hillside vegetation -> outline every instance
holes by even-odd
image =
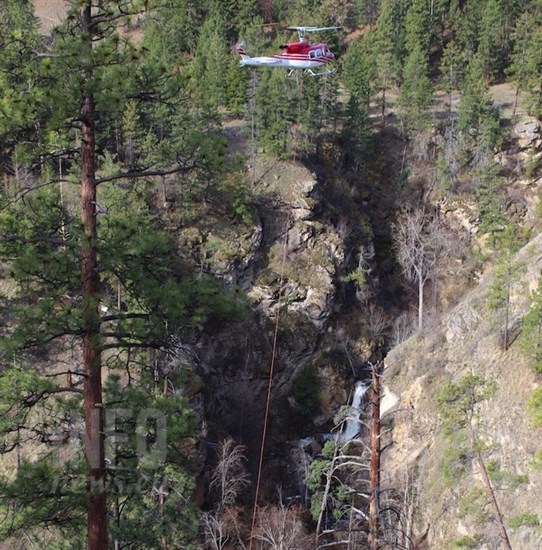
[[[57,2],[5,0],[0,7],[0,384],[0,548],[305,549],[540,548],[542,477],[541,300],[542,0],[76,0]],[[339,27],[314,36],[334,50],[333,74],[318,77],[276,68],[239,66],[236,43],[252,55],[270,55],[296,39],[290,25]],[[368,386],[371,377],[382,417],[373,404],[354,412],[349,406],[355,388]],[[341,430],[360,416],[358,435],[346,440]]]

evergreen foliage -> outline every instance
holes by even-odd
[[[345,84],[351,94],[355,97],[357,102],[362,102],[368,108],[371,97],[375,92],[374,83],[376,79],[377,75],[375,60],[375,40],[376,34],[372,31],[362,39],[354,42],[342,58],[342,65]]]
[[[223,18],[217,14],[204,21],[200,31],[194,59],[191,65],[192,69],[191,81],[194,85],[195,92],[202,107],[212,109],[224,104],[226,93],[226,78],[229,56],[226,38],[226,30]]]
[[[172,65],[176,59],[158,59],[164,43],[151,39],[148,58],[143,56],[145,40],[134,43],[128,33],[121,33],[144,8],[161,7],[133,1],[123,5],[105,1],[95,8],[73,2],[64,23],[57,28],[50,46],[31,34],[18,57],[7,47],[1,56],[2,70],[12,63],[22,77],[1,83],[13,87],[13,95],[3,102],[1,132],[17,138],[17,163],[24,164],[36,189],[9,192],[2,196],[0,255],[4,277],[11,281],[14,289],[2,299],[2,312],[8,324],[2,334],[0,386],[12,390],[2,396],[2,453],[25,452],[39,441],[44,451],[20,463],[1,480],[2,514],[6,521],[2,539],[39,527],[49,527],[67,539],[84,540],[82,526],[88,513],[89,546],[98,528],[100,549],[108,536],[96,519],[106,503],[112,543],[157,547],[167,543],[189,547],[196,531],[196,511],[189,502],[195,465],[188,460],[195,446],[189,404],[170,389],[172,378],[152,371],[150,349],[170,349],[174,333],[197,330],[240,311],[235,300],[223,299],[221,287],[214,281],[187,273],[178,257],[174,240],[162,230],[148,187],[156,176],[177,173],[205,190],[216,183],[222,162],[222,142],[211,130],[211,122],[179,108],[183,80]],[[151,429],[144,439],[156,440],[161,433],[168,446],[161,461],[123,449],[119,469],[107,466],[107,476],[94,477],[104,466],[101,443],[103,434],[91,411],[110,411],[120,405],[136,418],[149,409],[168,421]],[[83,208],[83,225],[77,221],[73,193],[66,202],[53,176],[59,158],[61,185],[81,179],[84,199],[99,186],[96,198]],[[131,419],[125,426],[131,449],[147,428]],[[52,365],[44,372],[30,368],[31,362],[65,355],[67,365]],[[108,367],[105,392],[100,388],[102,358]],[[27,514],[30,501],[37,500],[35,515]],[[16,39],[23,31],[16,26],[9,30]],[[113,371],[122,365],[123,375],[116,378]],[[84,445],[66,446],[82,438]],[[82,341],[84,360],[78,358]],[[164,377],[164,389],[155,386]],[[20,93],[25,87],[33,91],[25,95]],[[85,416],[81,414],[83,392]]]
[[[489,89],[484,77],[484,64],[480,55],[475,55],[469,62],[461,90],[461,102],[458,123],[458,128],[462,131],[466,131],[477,137],[485,136],[484,127],[485,129],[486,119],[490,121],[495,118],[495,113],[492,109],[492,103],[489,93]],[[489,147],[495,143],[494,130],[486,137],[489,141],[487,145]]]
[[[384,127],[391,103],[413,144],[422,135],[426,152],[437,148],[440,192],[471,192],[480,213],[480,232],[490,234],[489,244],[504,251],[498,261],[488,307],[504,316],[504,348],[508,346],[510,294],[518,267],[505,208],[505,168],[494,161],[505,130],[491,99],[489,86],[509,77],[529,98],[530,115],[542,118],[542,0],[497,0],[175,0],[69,0],[66,17],[47,39],[40,35],[31,0],[4,0],[0,6],[0,257],[2,329],[0,333],[0,453],[8,458],[0,480],[0,542],[25,532],[35,546],[78,549],[84,545],[86,516],[95,495],[89,487],[89,458],[85,453],[86,417],[82,405],[88,394],[86,365],[101,391],[89,408],[109,410],[106,489],[110,544],[120,547],[196,547],[198,512],[190,499],[197,470],[196,421],[189,404],[190,377],[172,358],[177,342],[241,317],[245,308],[237,292],[226,293],[215,279],[190,272],[170,228],[186,227],[211,205],[219,204],[229,223],[252,225],[256,211],[244,174],[237,171],[222,133],[222,117],[253,116],[253,147],[279,157],[316,161],[336,155],[342,177],[365,186],[382,152],[375,148],[375,106]],[[280,27],[304,25],[341,25],[345,31],[327,39],[336,55],[337,74],[329,78],[310,78],[300,72],[287,79],[283,70],[242,68],[230,45],[246,39],[249,51],[266,53],[292,37]],[[456,433],[442,468],[449,483],[466,472],[470,457],[482,449],[475,422],[480,406],[495,390],[494,384],[473,374],[444,387],[438,400],[446,434]],[[327,444],[322,459],[314,460],[307,482],[313,493],[313,518],[321,518],[326,509],[338,519],[352,506],[351,480],[362,466],[358,463],[342,466],[337,445]],[[404,274],[418,284],[421,327],[424,285],[444,246],[441,240],[429,242],[439,228],[423,219]],[[540,343],[542,301],[539,287],[523,320],[521,344],[538,375],[542,370]],[[315,370],[307,369],[294,385],[294,393],[308,417],[314,412]],[[435,90],[444,90],[450,99],[443,125],[431,113]],[[79,219],[78,187],[84,183],[97,194],[86,199],[86,219]],[[540,425],[541,398],[538,388],[527,405],[535,424]],[[486,463],[493,482],[504,473]],[[536,175],[535,150],[526,173]],[[534,524],[532,518],[519,517],[517,525]],[[459,112],[452,103],[454,93],[460,96]],[[160,204],[171,208],[166,222]],[[83,349],[95,356],[85,364]],[[401,175],[409,171],[404,155]]]
[[[538,514],[531,512],[524,512],[526,513],[517,514],[511,517],[510,516],[509,524],[512,529],[517,529],[522,526],[535,527],[540,527],[540,522]]]
[[[353,486],[349,486],[349,482],[357,478],[356,474],[363,468],[363,462],[361,457],[354,457],[345,453],[344,456],[337,443],[329,440],[324,446],[322,453],[322,457],[312,462],[306,480],[307,486],[312,493],[310,513],[315,522],[322,515],[329,517],[329,521],[336,521],[348,516],[356,490]]]
[[[414,134],[422,132],[429,128],[432,120],[431,113],[429,108],[433,98],[433,87],[428,75],[428,70],[427,57],[418,44],[410,52],[405,63],[403,74],[403,79],[399,101],[399,105],[400,113],[407,131]]]
[[[362,102],[353,94],[347,104],[344,116],[345,119],[342,133],[343,145],[348,164],[352,166],[359,173],[367,173],[370,162],[374,151],[373,136],[368,114]]]
[[[504,61],[503,56],[498,54],[498,45],[503,43],[501,35],[501,28],[500,24],[504,17],[504,11],[508,11],[508,5],[506,5],[500,0],[486,0],[481,16],[477,52],[483,62],[485,80],[490,81],[502,70],[502,66],[495,65],[500,61]]]
[[[495,392],[497,387],[495,382],[487,380],[475,374],[467,374],[457,382],[447,382],[437,396],[437,401],[445,433],[451,435],[455,433],[459,430],[471,430],[479,412],[480,404],[491,397]],[[470,441],[474,448],[479,448],[480,443],[477,436]]]
[[[285,79],[283,74],[278,71],[262,73],[256,93],[256,122],[260,140],[271,152],[284,159],[300,153],[313,152],[315,138],[325,118],[332,116],[324,112],[331,106],[326,103],[324,94],[328,89],[320,87],[312,78],[299,74],[294,77]]]
[[[464,67],[467,66],[466,52],[462,49],[456,40],[450,40],[443,49],[442,57],[440,65],[440,70],[442,74],[443,82],[445,91],[450,95],[449,107],[451,111],[452,106],[451,95],[453,91],[458,89],[464,77]]]
[[[155,382],[151,368],[132,373],[134,381],[123,381],[122,368],[123,357],[116,359],[118,372],[109,375],[105,389],[106,402],[112,404],[106,419],[106,425],[112,433],[108,439],[106,448],[110,462],[109,477],[112,525],[110,537],[122,546],[141,545],[153,548],[163,540],[172,545],[189,546],[194,539],[197,529],[197,511],[190,498],[195,486],[193,474],[197,467],[194,443],[195,419],[187,399],[179,395],[171,394],[167,386],[161,387]],[[150,356],[135,358],[143,365],[150,363]]]
[[[400,25],[398,24],[397,8],[398,4],[387,1],[383,4],[377,23],[374,51],[375,52],[376,80],[378,88],[381,92],[381,107],[382,125],[384,121],[386,103],[386,92],[399,80],[402,42],[401,39],[402,34]]]
[[[510,322],[512,302],[512,288],[517,278],[517,273],[522,264],[516,260],[515,256],[520,247],[521,241],[516,227],[511,225],[503,228],[499,233],[499,236],[495,238],[495,244],[499,251],[498,256],[499,260],[495,268],[495,277],[490,289],[490,294],[488,298],[488,304],[489,308],[497,313],[496,323],[502,327],[499,339],[502,349],[507,350],[510,343]]]
[[[541,336],[542,328],[542,283],[539,281],[537,290],[533,294],[530,309],[523,319],[523,328],[520,342],[525,353],[532,363],[533,370],[538,374],[542,374],[542,340]]]
[[[534,427],[538,428],[542,426],[542,387],[537,387],[532,393],[527,403],[527,407],[529,411],[531,420]],[[540,462],[540,450],[537,457],[539,464]]]
[[[419,49],[424,56],[428,56],[429,51],[429,42],[431,37],[430,28],[430,12],[428,9],[426,0],[412,0],[405,18],[405,48],[408,57],[415,49]]]
[[[513,36],[514,40],[511,64],[508,71],[516,83],[518,90],[526,90],[530,95],[530,111],[535,116],[540,117],[542,112],[541,89],[540,77],[542,65],[542,4],[536,0],[531,8],[518,17]]]
[[[193,488],[192,476],[196,465],[189,462],[194,424],[187,401],[158,388],[153,380],[149,355],[134,356],[137,349],[170,347],[170,335],[187,327],[202,327],[214,320],[232,319],[240,311],[234,301],[223,300],[221,288],[210,279],[193,280],[188,274],[181,276],[173,242],[159,228],[156,220],[136,186],[132,192],[120,188],[101,189],[100,202],[107,211],[100,224],[100,245],[98,249],[104,292],[101,298],[107,309],[102,318],[102,350],[117,350],[107,363],[109,373],[104,394],[104,403],[127,410],[131,416],[124,430],[131,453],[121,451],[119,469],[109,468],[108,493],[111,499],[112,537],[121,540],[143,540],[150,548],[163,537],[172,542],[188,541],[195,534],[196,514],[187,499]],[[24,210],[4,212],[5,222],[21,238],[3,245],[3,258],[9,257],[10,277],[17,281],[19,291],[9,299],[13,328],[2,342],[4,360],[10,359],[12,366],[3,368],[0,387],[9,391],[0,397],[3,410],[1,429],[4,437],[3,451],[7,452],[24,443],[46,442],[49,449],[42,459],[25,464],[12,482],[3,481],[5,495],[11,495],[6,536],[14,534],[18,527],[28,529],[35,525],[47,525],[48,518],[36,513],[31,522],[22,514],[25,496],[38,488],[38,480],[45,476],[60,487],[48,494],[42,486],[44,514],[53,508],[62,514],[61,532],[76,534],[85,511],[84,485],[81,449],[76,447],[61,471],[51,458],[60,451],[51,443],[80,424],[79,407],[81,371],[70,364],[58,374],[44,378],[27,366],[29,355],[42,348],[44,353],[72,349],[68,336],[80,336],[82,328],[81,303],[76,298],[81,276],[75,255],[79,234],[72,227],[68,243],[59,237],[60,212],[56,195],[47,189],[29,195]],[[136,420],[143,409],[161,412],[167,420],[165,439],[169,448],[159,469],[154,463],[145,466],[135,452]],[[35,477],[36,484],[26,484],[26,491],[16,498],[18,483]],[[115,292],[122,299],[122,311],[115,308]],[[128,382],[114,373],[128,368]],[[163,490],[161,507],[155,497]],[[183,515],[182,529],[174,520]],[[37,244],[21,242],[23,238],[27,241],[38,238]],[[187,452],[184,441],[191,441]]]

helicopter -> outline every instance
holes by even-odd
[[[325,43],[312,43],[304,37],[306,33],[340,29],[340,27],[291,26],[287,28],[298,32],[298,41],[285,44],[280,46],[280,50],[284,50],[280,54],[260,57],[252,57],[245,52],[242,44],[237,45],[237,50],[241,57],[240,65],[256,67],[262,66],[269,67],[282,67],[289,68],[288,76],[293,74],[295,70],[299,69],[312,76],[323,76],[331,74],[336,71],[333,69],[318,70],[334,60],[334,55]]]

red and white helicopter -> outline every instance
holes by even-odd
[[[340,29],[340,27],[318,27],[292,26],[287,29],[297,31],[299,39],[297,42],[293,42],[280,46],[282,53],[275,55],[259,57],[252,57],[245,52],[241,43],[237,47],[237,51],[241,56],[240,65],[256,67],[262,66],[269,67],[284,67],[290,69],[287,76],[290,76],[296,69],[300,69],[312,76],[323,76],[333,73],[335,69],[325,69],[326,65],[334,60],[334,55],[325,43],[312,43],[307,39],[305,39],[305,33]]]

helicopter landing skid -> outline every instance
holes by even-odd
[[[332,69],[324,71],[318,72],[316,72],[311,69],[307,69],[303,70],[304,73],[314,77],[327,76],[335,73],[337,69]],[[297,71],[298,70],[291,68],[287,74],[288,78],[289,77],[296,73]]]

